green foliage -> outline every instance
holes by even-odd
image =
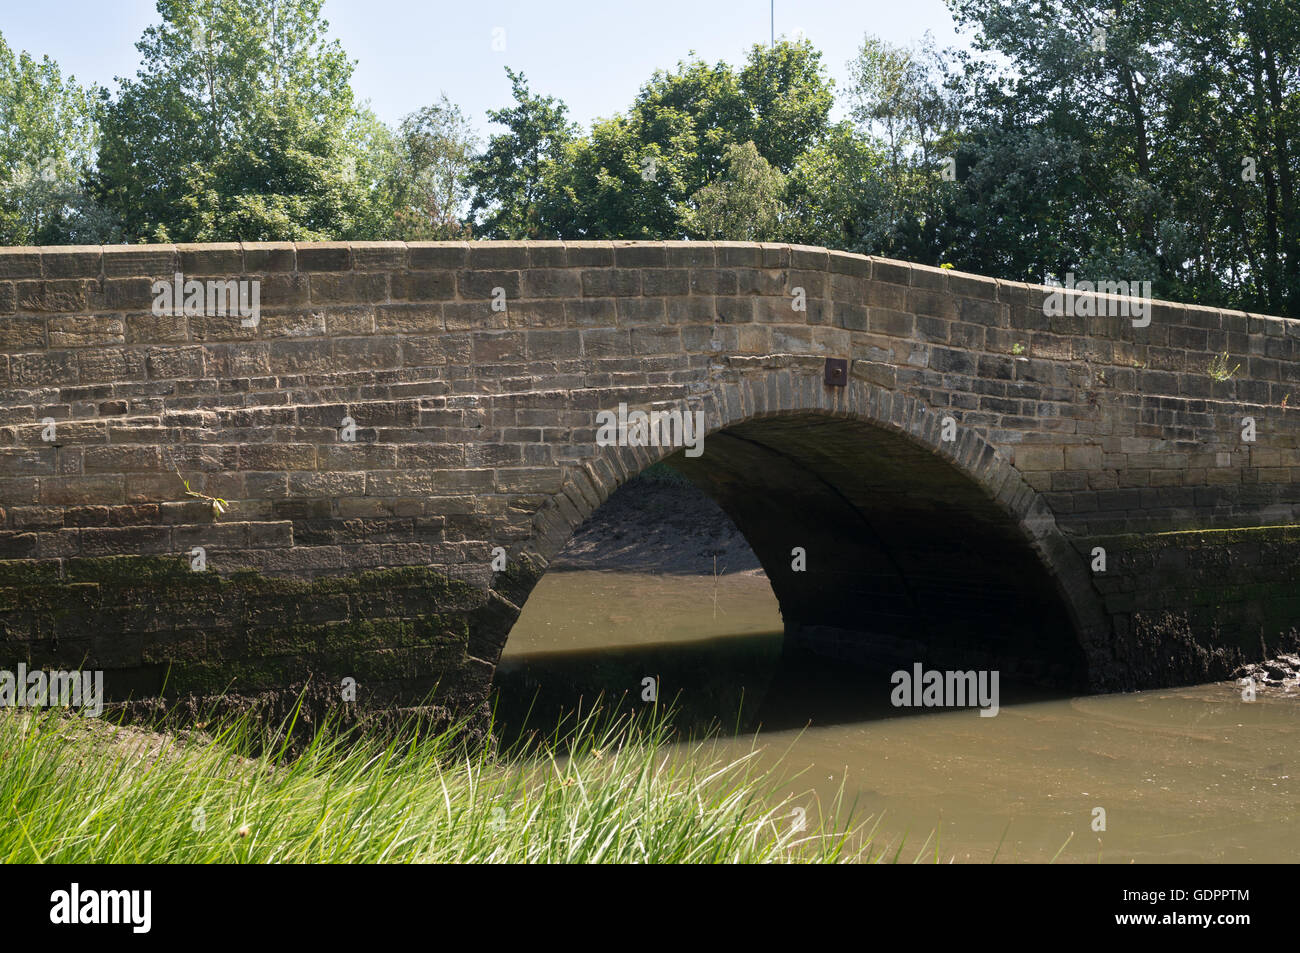
[[[185,479],[177,468],[176,472],[178,477],[184,485],[185,495],[208,503],[214,519],[218,519],[232,504],[226,499],[212,496],[195,491],[191,487],[189,481]]]
[[[847,95],[854,142],[841,142],[838,153],[858,167],[859,189],[855,209],[851,192],[839,217],[853,226],[837,247],[937,264],[953,241],[943,227],[957,187],[943,175],[955,165],[961,115],[958,99],[952,89],[947,62],[929,36],[916,48],[896,47],[868,35],[850,65],[851,84]]]
[[[1231,380],[1241,368],[1240,362],[1230,367],[1229,352],[1225,351],[1220,354],[1214,356],[1207,365],[1207,373],[1212,379],[1222,382]]]
[[[552,166],[545,187],[542,214],[552,233],[568,239],[650,239],[682,237],[683,229],[680,213],[669,196],[680,189],[680,156],[665,156],[657,144],[643,142],[632,122],[620,116],[595,123],[590,136],[568,141],[558,162]]]
[[[789,173],[802,153],[818,143],[826,131],[833,100],[833,87],[821,63],[821,54],[806,40],[791,42],[784,39],[772,47],[756,44],[752,46],[745,65],[740,70],[737,84],[745,121],[734,132],[734,143],[753,142],[764,160],[783,173]]]
[[[351,224],[347,237],[359,240],[394,240],[404,238],[416,240],[421,237],[420,221],[402,203],[416,199],[401,187],[415,176],[409,171],[409,155],[397,133],[380,120],[367,106],[359,105],[349,118],[344,139],[351,146],[343,159],[349,188],[348,198],[355,201],[359,195],[360,206],[349,209]]]
[[[0,243],[11,245],[94,243],[113,238],[113,221],[89,199],[82,186],[85,176],[93,166],[96,134],[95,107],[98,90],[81,88],[72,77],[64,78],[57,65],[45,56],[39,64],[26,52],[16,56],[0,36]]]
[[[162,22],[148,28],[137,46],[144,61],[135,79],[123,81],[119,96],[105,105],[96,185],[100,200],[120,216],[131,239],[193,241],[344,238],[354,234],[355,211],[364,207],[365,189],[356,182],[357,143],[347,136],[354,110],[349,82],[352,68],[337,41],[326,40],[327,23],[319,17],[322,0],[157,0]]]
[[[753,142],[727,147],[727,171],[717,180],[699,190],[692,198],[692,207],[687,220],[695,237],[711,240],[753,241],[775,241],[781,236],[782,220],[788,213],[782,198],[786,188],[786,177],[763,158]]]
[[[897,859],[872,848],[870,830],[828,830],[809,812],[804,831],[791,824],[792,801],[778,792],[785,777],[755,768],[755,754],[724,764],[700,745],[674,750],[662,718],[616,722],[589,715],[534,754],[493,752],[471,743],[462,727],[437,730],[415,720],[387,733],[346,731],[330,720],[299,750],[292,749],[293,724],[273,732],[240,718],[171,736],[46,711],[0,714],[0,789],[9,822],[0,827],[0,860],[10,863],[414,862],[641,863],[835,862]]]
[[[390,138],[395,156],[386,176],[387,202],[393,207],[395,228],[385,237],[427,241],[469,238],[469,229],[465,221],[472,195],[469,180],[469,174],[476,149],[476,137],[463,112],[443,95],[436,104],[422,108],[405,118],[396,136]]]
[[[855,60],[849,64],[852,82],[848,95],[851,115],[859,130],[882,146],[893,168],[929,169],[938,158],[946,157],[954,142],[959,115],[959,105],[950,90],[946,89],[947,67],[945,59],[934,47],[932,37],[927,35],[923,43],[914,49],[893,46],[873,36],[866,36]]]
[[[290,102],[279,109],[271,108],[248,126],[246,133],[206,165],[196,163],[187,169],[187,182],[176,206],[180,217],[171,234],[195,241],[312,241],[354,236],[355,212],[364,207],[355,174],[355,158],[335,131],[317,125]]]
[[[351,64],[321,18],[322,0],[158,0],[159,19],[138,42],[142,66],[116,95],[80,87],[49,61],[14,55],[0,38],[0,240],[11,244],[152,240],[567,238],[761,237],[885,255],[1014,279],[1152,280],[1157,296],[1281,314],[1300,314],[1300,6],[1262,0],[1207,7],[1196,0],[1059,0],[1009,5],[997,0],[948,0],[972,38],[969,52],[939,51],[931,38],[906,49],[867,35],[850,65],[841,121],[829,121],[835,94],[818,51],[805,41],[753,46],[738,67],[689,57],[647,79],[626,111],[579,131],[558,99],[533,93],[523,75],[509,70],[514,102],[488,116],[503,128],[480,146],[466,117],[444,96],[389,129],[351,95]]]
[[[646,150],[652,150],[661,170],[656,180],[676,222],[675,234],[719,234],[719,210],[739,203],[770,207],[770,214],[759,230],[775,238],[781,237],[773,225],[784,213],[771,189],[778,183],[789,184],[785,177],[807,150],[817,146],[827,131],[827,119],[833,99],[832,86],[821,64],[821,55],[807,43],[782,40],[773,48],[754,45],[739,72],[722,63],[710,66],[696,59],[679,63],[674,72],[657,72],[639,94],[630,111],[629,125]],[[735,150],[747,144],[759,161],[739,158]],[[768,191],[743,198],[740,193],[749,187]],[[725,232],[728,236],[741,234],[734,223]],[[701,199],[711,204],[704,210],[698,206]],[[771,177],[768,168],[783,178]]]
[[[471,211],[484,237],[512,239],[556,237],[554,231],[546,227],[542,217],[544,180],[564,153],[565,146],[577,133],[566,117],[568,108],[552,97],[533,96],[525,76],[507,68],[515,101],[515,106],[488,112],[490,120],[507,128],[507,132],[493,136],[470,172],[469,179],[475,190]]]
[[[677,238],[706,233],[739,237],[746,234],[784,235],[786,176],[808,148],[814,147],[825,134],[833,96],[818,53],[810,44],[782,41],[774,49],[755,45],[738,72],[722,62],[711,66],[693,58],[679,63],[674,71],[657,71],[643,87],[627,114],[595,122],[589,135],[580,136],[563,121],[563,106],[533,96],[514,72],[516,106],[490,115],[511,131],[493,138],[471,176],[479,191],[474,208],[491,212],[479,220],[487,234],[498,237],[560,237],[572,239]],[[744,206],[761,211],[763,221],[742,226],[728,210]],[[758,162],[739,160],[735,150],[748,144]]]
[[[969,61],[964,79],[974,164],[985,167],[980,186],[962,196],[958,242],[977,239],[957,254],[962,266],[1013,277],[1074,274],[1081,278],[1153,279],[1158,296],[1286,314],[1300,309],[1300,215],[1295,148],[1300,115],[1300,9],[1289,3],[1204,4],[1188,0],[1138,0],[1118,6],[1107,0],[1057,0],[1029,5],[1008,5],[992,0],[950,0],[958,19],[976,28],[977,50],[990,55]]]
[[[749,112],[741,97],[736,76],[724,62],[709,66],[696,59],[678,63],[675,72],[656,71],[639,93],[629,113],[629,123],[641,143],[655,148],[655,153],[672,173],[664,183],[670,203],[680,205],[724,171],[726,147],[736,142],[736,132],[748,124]]]
[[[881,212],[887,205],[886,161],[882,152],[855,134],[850,122],[841,122],[830,128],[821,142],[800,156],[789,180],[789,204],[792,215],[785,234],[789,241],[847,250],[880,250],[880,234],[888,229]]]

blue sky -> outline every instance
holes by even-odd
[[[390,124],[445,93],[465,110],[481,133],[492,132],[484,112],[511,102],[504,66],[524,70],[534,91],[557,96],[569,106],[572,118],[587,126],[593,119],[625,110],[655,68],[669,68],[693,50],[706,60],[739,63],[751,44],[769,40],[769,0],[468,0],[326,0],[323,14],[355,65],[353,91]],[[133,76],[139,64],[135,44],[145,27],[158,19],[153,0],[44,0],[38,4],[4,0],[0,28],[11,48],[50,56],[81,82],[113,86],[114,76]],[[846,65],[867,32],[902,45],[917,40],[929,29],[942,46],[961,44],[943,0],[775,0],[775,25],[778,36],[801,31],[823,52],[825,65],[841,87],[846,77]],[[493,50],[493,30],[504,29],[505,52]]]

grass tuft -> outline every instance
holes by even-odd
[[[434,730],[414,719],[397,731],[367,734],[326,721],[305,746],[291,748],[292,718],[271,730],[241,716],[206,725],[204,730],[164,733],[46,710],[0,713],[0,800],[11,822],[0,826],[0,861],[12,863],[411,862],[621,863],[834,862],[889,859],[871,851],[872,830],[827,831],[812,811],[796,826],[792,799],[775,797],[783,779],[755,767],[757,751],[731,762],[707,755],[706,747],[671,744],[666,714],[614,718],[592,713],[538,747],[501,752],[468,742],[464,725]],[[835,818],[839,804],[824,813]]]

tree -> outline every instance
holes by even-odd
[[[113,222],[87,195],[82,185],[93,164],[96,135],[95,106],[97,91],[80,87],[73,77],[64,78],[57,64],[45,56],[39,64],[26,51],[16,57],[0,35],[0,244],[17,245],[97,242],[110,239],[114,233]]]
[[[1300,313],[1300,206],[1296,142],[1300,132],[1300,11],[1294,4],[1255,0],[1209,5],[1191,0],[1050,0],[1029,5],[1006,5],[993,0],[952,0],[959,21],[976,28],[976,57],[967,64],[968,150],[985,172],[979,193],[966,189],[959,214],[977,240],[966,246],[973,260],[986,260],[996,245],[1035,277],[1073,272],[1081,278],[1152,279],[1158,296],[1288,314]],[[1031,193],[1017,196],[993,180],[1017,171]],[[1041,174],[1029,175],[1028,156],[1038,156]]]
[[[595,123],[589,136],[571,139],[549,164],[538,189],[538,215],[548,233],[570,238],[679,238],[703,228],[738,230],[740,224],[717,218],[730,208],[757,195],[745,190],[781,184],[800,156],[824,137],[833,96],[818,53],[806,42],[780,41],[774,49],[755,45],[739,72],[722,62],[710,65],[695,58],[680,62],[673,71],[657,71],[640,91],[628,113]],[[762,167],[736,157],[734,149],[748,142]],[[763,192],[760,204],[766,209],[769,199],[784,206],[784,197]],[[702,198],[710,204],[700,217],[696,203]]]
[[[679,62],[674,72],[657,71],[640,92],[630,112],[629,125],[644,145],[655,147],[664,164],[675,171],[669,198],[678,205],[689,205],[692,195],[719,178],[728,169],[730,148],[751,141],[764,161],[783,173],[790,172],[800,154],[815,147],[825,133],[833,97],[832,86],[820,62],[820,55],[807,41],[793,42],[783,39],[775,47],[753,46],[739,73],[723,62],[710,66],[697,59]]]
[[[407,240],[446,240],[467,238],[470,230],[465,223],[472,195],[469,179],[477,146],[472,127],[460,109],[449,101],[444,94],[436,104],[425,107],[405,117],[396,137],[390,139],[396,155],[386,174],[385,186],[394,214],[394,228],[391,237]]]
[[[234,240],[268,236],[280,238],[346,237],[354,225],[351,210],[361,207],[364,190],[355,189],[356,153],[347,131],[356,114],[349,82],[352,66],[337,42],[326,40],[327,23],[320,17],[321,0],[158,0],[160,23],[147,29],[137,45],[144,61],[134,80],[123,80],[118,98],[105,102],[96,186],[100,201],[122,217],[128,237],[141,240]]]
[[[962,118],[959,97],[952,84],[947,62],[928,36],[915,48],[896,47],[868,35],[850,67],[849,110],[855,134],[880,161],[869,163],[872,178],[862,185],[860,208],[848,217],[855,223],[852,250],[889,255],[933,264],[950,261],[949,235],[945,226],[956,185],[954,177]],[[864,157],[841,144],[840,155],[861,163]]]
[[[765,161],[784,174],[791,171],[800,155],[817,146],[827,131],[829,114],[834,101],[833,86],[821,63],[821,55],[808,40],[789,41],[784,39],[773,46],[753,45],[738,78],[738,92],[748,107],[748,122],[735,133],[736,142],[752,141]]]
[[[1168,120],[1154,150],[1153,163],[1159,175],[1176,183],[1168,186],[1170,218],[1178,225],[1161,234],[1171,244],[1183,240],[1169,255],[1169,284],[1178,292],[1193,299],[1233,301],[1237,306],[1300,315],[1300,148],[1300,36],[1300,12],[1294,4],[1249,1],[1201,8],[1189,3],[1139,5],[1142,27],[1157,18],[1171,49],[1160,48],[1165,109]]]
[[[788,196],[791,217],[785,234],[788,241],[852,251],[876,253],[885,249],[893,232],[893,221],[889,216],[887,160],[883,152],[866,139],[856,134],[851,124],[845,120],[833,126],[818,145],[800,156],[789,178]]]
[[[692,198],[693,208],[687,220],[695,236],[707,240],[758,241],[776,241],[780,236],[787,209],[782,197],[786,189],[786,177],[761,156],[754,142],[749,141],[741,145],[731,145],[726,152],[727,171],[720,179],[700,189]]]
[[[246,132],[207,165],[193,163],[186,169],[187,180],[176,211],[188,240],[207,242],[235,240],[252,241],[316,241],[369,236],[356,217],[364,205],[348,144],[331,130],[319,126],[290,102],[270,109],[247,125]]]
[[[1009,252],[1025,261],[1037,280],[1071,271],[1084,277],[1101,278],[1122,259],[1147,271],[1119,276],[1130,279],[1155,278],[1163,252],[1157,245],[1164,199],[1153,176],[1153,149],[1159,112],[1154,93],[1161,67],[1154,50],[1163,40],[1138,23],[1134,7],[1121,5],[1112,16],[1113,0],[1054,0],[1013,9],[986,0],[953,0],[958,20],[979,26],[975,49],[988,57],[972,62],[966,74],[971,127],[986,167],[1024,167],[1024,158],[1010,154],[1031,130],[1038,156],[1046,143],[1069,162],[1070,174],[1061,167],[1037,178],[1059,190],[1020,197],[1015,212],[1035,219],[1017,230],[1035,242],[1032,253]],[[1055,221],[1042,221],[1043,210],[1050,209]],[[1002,228],[1003,238],[1011,238],[1016,229]]]
[[[675,72],[656,71],[640,91],[630,111],[629,126],[640,141],[676,171],[674,180],[664,183],[670,187],[669,200],[678,206],[724,172],[726,148],[735,143],[735,132],[750,123],[749,112],[740,94],[735,74],[724,62],[710,66],[697,59],[677,63]]]
[[[680,154],[664,156],[657,144],[644,142],[634,124],[622,116],[594,123],[590,136],[569,141],[560,158],[551,169],[544,188],[543,216],[557,234],[569,239],[648,239],[679,238],[685,234],[680,209],[671,199],[681,188]]]
[[[470,213],[484,237],[509,239],[554,237],[557,233],[542,220],[544,183],[551,168],[562,157],[564,148],[577,134],[576,127],[566,119],[567,107],[553,97],[534,96],[530,91],[525,75],[506,68],[516,105],[488,112],[488,119],[507,128],[507,132],[493,136],[482,154],[476,158],[468,178],[475,191]]]

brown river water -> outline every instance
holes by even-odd
[[[1003,684],[997,717],[980,717],[976,709],[910,709],[891,706],[889,673],[866,673],[846,666],[784,659],[778,605],[761,573],[710,577],[578,570],[550,572],[539,582],[509,638],[497,677],[499,709],[506,724],[523,724],[523,707],[531,706],[538,725],[599,695],[639,705],[643,677],[657,677],[660,702],[674,701],[683,713],[677,727],[688,733],[718,721],[728,727],[712,745],[722,757],[740,757],[756,745],[798,803],[825,812],[842,789],[844,802],[837,815],[875,827],[875,848],[901,849],[900,859],[969,862],[1293,862],[1300,857],[1300,692],[1262,692],[1250,703],[1232,682],[1118,695],[1069,697]]]

